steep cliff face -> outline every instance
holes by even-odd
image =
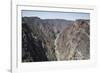
[[[74,21],[59,19],[41,19],[37,17],[22,17],[22,62],[32,62],[45,61],[49,61],[66,60],[76,60],[85,59],[89,59],[90,55],[90,37],[90,33],[89,29],[90,25],[89,20],[78,20]]]
[[[71,21],[62,20],[58,19],[60,20],[56,19],[55,20],[53,19],[44,19],[44,20],[37,17],[23,17],[22,20],[22,40],[23,38],[22,43],[22,60],[23,62],[38,61],[53,61],[57,60],[55,51],[54,47],[55,48],[54,42],[56,37],[56,34],[60,32],[62,28],[63,30],[64,28],[67,24],[69,24],[73,22]]]
[[[57,39],[56,40],[55,45],[56,43],[56,49],[55,47],[56,52],[57,60],[80,60],[89,59],[90,57],[90,30],[89,32],[90,27],[89,29],[90,25],[89,20],[77,20],[74,22],[75,23],[66,28],[59,34]]]
[[[40,61],[48,61],[48,59],[46,55],[46,50],[47,52],[46,48],[43,47],[42,42],[44,42],[40,39],[37,39],[37,40],[31,35],[33,34],[32,31],[26,23],[23,23],[22,26],[23,27],[22,30],[22,61],[25,62],[31,62],[35,61],[33,62],[37,61],[35,62]]]

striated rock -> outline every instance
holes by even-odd
[[[71,25],[65,29],[59,34],[57,39],[55,40],[57,41],[56,44],[56,49],[55,47],[56,52],[57,60],[80,60],[89,59],[90,57],[90,27],[89,29],[90,25],[89,20],[77,20],[74,22],[75,23]]]

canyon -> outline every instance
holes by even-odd
[[[90,20],[80,19],[74,20],[76,21],[61,19],[42,19],[38,17],[22,17],[22,62],[35,62],[54,61],[71,60],[86,60],[90,58]]]

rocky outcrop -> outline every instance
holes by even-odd
[[[36,40],[32,35],[32,31],[25,22],[24,24],[23,22],[22,27],[22,61],[25,62],[31,62],[35,61],[33,62],[37,61],[35,62],[40,61],[48,61],[48,59],[46,55],[46,48],[42,47],[42,41],[39,39]]]
[[[56,52],[57,60],[80,60],[89,59],[90,57],[90,30],[89,32],[90,28],[89,29],[90,25],[89,20],[77,20],[74,22],[75,23],[71,25],[65,29],[59,34],[57,39],[56,40],[56,49],[55,47]]]

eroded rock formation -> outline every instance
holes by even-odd
[[[90,57],[90,28],[90,24],[89,20],[78,20],[74,21],[59,19],[41,19],[37,17],[22,17],[22,62],[34,62],[45,61],[49,61],[66,60],[80,60],[89,59]]]

